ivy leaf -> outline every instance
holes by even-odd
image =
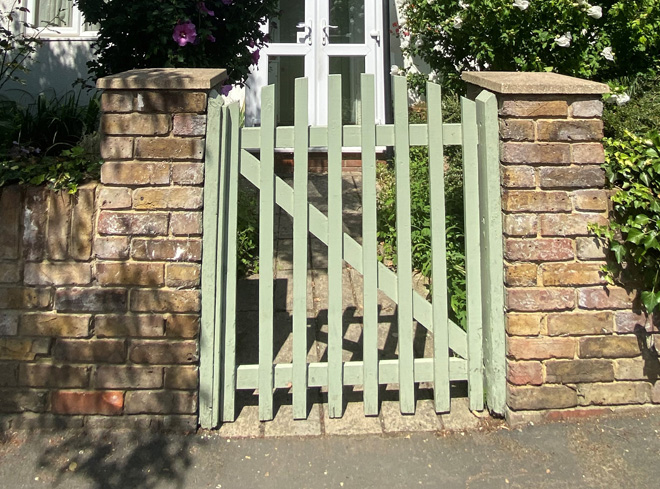
[[[621,264],[626,253],[625,247],[620,243],[616,242],[617,243],[612,243],[610,247],[611,250],[614,254],[617,261],[617,263]]]
[[[630,242],[636,244],[640,244],[641,240],[645,237],[644,233],[638,229],[634,228],[633,228],[629,230],[625,241]]]
[[[642,302],[648,314],[654,313],[653,312],[660,303],[660,292],[656,293],[652,291],[644,291],[641,295]]]
[[[635,219],[635,223],[640,225],[643,226],[644,226],[649,223],[650,219],[647,215],[642,214],[638,214]]]

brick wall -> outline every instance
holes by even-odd
[[[22,427],[80,426],[95,427],[135,426],[195,429],[197,422],[198,353],[203,167],[206,101],[209,90],[224,79],[224,70],[142,70],[102,79],[102,157],[101,184],[86,185],[74,197],[40,188],[9,187],[0,190],[0,411],[4,426]]]
[[[588,229],[588,223],[607,223],[610,200],[601,165],[604,161],[601,94],[606,90],[606,86],[553,74],[494,74],[466,74],[467,81],[495,92],[498,96],[501,148],[501,174],[506,298],[508,417],[513,424],[521,421],[594,415],[613,410],[615,406],[646,406],[660,402],[660,385],[654,385],[658,371],[658,360],[647,350],[644,328],[651,328],[641,311],[635,291],[607,285],[600,270],[607,257],[604,249]],[[470,93],[478,92],[472,85]]]

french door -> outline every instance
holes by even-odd
[[[342,74],[342,111],[344,124],[360,124],[360,73],[370,73],[376,76],[376,93],[377,123],[384,123],[384,85],[382,14],[382,0],[280,0],[281,15],[266,25],[271,41],[262,51],[257,70],[250,77],[246,98],[246,121],[248,125],[258,125],[260,118],[260,88],[269,84],[276,84],[276,112],[279,125],[293,125],[293,98],[295,78],[306,76],[310,79],[309,92],[309,119],[311,125],[325,125],[327,121],[327,78],[329,74]]]

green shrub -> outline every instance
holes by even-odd
[[[654,71],[640,76],[620,79],[613,85],[624,86],[631,98],[629,102],[620,106],[615,103],[606,103],[603,115],[605,136],[616,139],[627,139],[626,130],[636,134],[644,134],[655,128],[660,128],[660,75]]]
[[[156,2],[152,0],[75,0],[87,21],[99,25],[98,39],[94,43],[95,58],[88,65],[92,74],[98,77],[138,68],[165,67],[219,67],[226,68],[231,81],[242,82],[247,78],[250,66],[254,65],[259,56],[258,49],[264,45],[266,34],[260,30],[263,21],[276,15],[277,0],[163,0]]]
[[[617,281],[624,284],[638,287],[641,291],[642,302],[647,312],[651,313],[658,309],[660,301],[660,135],[656,129],[643,137],[636,136],[629,132],[620,140],[606,139],[606,162],[605,167],[608,180],[617,192],[612,196],[613,208],[613,218],[608,226],[591,226],[598,236],[604,237],[615,258],[614,262],[605,267],[610,282]]]
[[[237,273],[239,277],[258,272],[259,257],[258,255],[259,217],[259,209],[258,196],[255,189],[251,188],[245,179],[241,178],[239,186],[238,198],[237,247]]]

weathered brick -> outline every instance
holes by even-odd
[[[62,340],[58,339],[53,350],[54,358],[58,361],[69,363],[123,363],[126,359],[126,346],[123,340],[96,339],[94,340]]]
[[[506,290],[506,300],[508,310],[519,312],[531,312],[558,311],[572,309],[575,303],[575,294],[573,289],[553,288],[537,289],[539,288],[510,288]]]
[[[605,174],[603,169],[598,166],[580,166],[557,168],[543,168],[539,169],[539,184],[541,188],[546,188],[550,189],[559,188],[602,188],[605,183]]]
[[[512,384],[517,385],[539,385],[543,384],[542,366],[540,362],[529,361],[519,362],[507,361],[507,381]]]
[[[101,389],[148,389],[161,388],[163,385],[163,367],[118,366],[110,365],[103,365],[96,368],[94,376],[94,387]]]
[[[617,383],[589,384],[578,384],[577,388],[577,392],[580,405],[612,405],[635,404],[642,404],[650,401],[651,393],[651,384],[642,382],[615,382]]]
[[[0,189],[0,258],[13,259],[17,259],[19,251],[19,228],[22,210],[22,194],[20,186],[12,185]]]
[[[543,286],[549,286],[593,285],[597,285],[606,283],[600,264],[586,263],[554,263],[550,264],[544,264],[542,268]]]
[[[183,288],[197,287],[200,283],[201,266],[197,264],[177,263],[168,263],[166,266],[166,286],[170,287]]]
[[[164,267],[162,264],[144,263],[127,263],[123,262],[117,263],[109,263],[98,263],[96,268],[97,274],[97,280],[100,285],[127,285],[157,286],[164,284]]]
[[[18,381],[18,373],[19,363],[10,363],[4,362],[0,364],[0,387],[13,387],[17,385]]]
[[[126,405],[125,410],[127,414],[133,414],[150,413],[159,414],[182,413],[195,413],[197,409],[197,396],[196,392],[177,391],[132,391],[126,393]]]
[[[170,221],[170,228],[173,235],[178,236],[200,235],[202,232],[202,212],[175,212],[171,214]]]
[[[97,288],[75,288],[57,289],[55,297],[55,310],[62,311],[99,312],[117,312],[126,310],[127,300],[127,289]]]
[[[196,363],[199,359],[198,352],[198,346],[196,341],[180,341],[174,342],[170,340],[132,340],[129,355],[131,362],[141,364],[169,365],[186,364]]]
[[[20,327],[20,334],[28,336],[76,337],[88,337],[91,315],[75,315],[49,312],[43,313],[23,314],[21,318]]]
[[[505,281],[506,285],[511,286],[523,287],[536,286],[537,284],[537,279],[538,265],[529,263],[523,263],[521,264],[517,264],[507,265],[505,268]]]
[[[570,384],[575,383],[598,382],[606,382],[614,380],[614,371],[613,362],[610,360],[592,359],[594,360],[552,360],[545,362],[546,371],[545,380],[548,383]]]
[[[133,196],[133,208],[140,210],[165,209],[173,209],[192,210],[201,209],[202,205],[202,188],[198,187],[165,187],[163,188],[140,188],[135,190]]]
[[[615,376],[616,380],[648,380],[654,382],[660,377],[660,368],[657,362],[649,361],[641,357],[636,358],[630,358],[618,359],[614,361],[615,367]]]
[[[165,317],[158,315],[123,315],[96,315],[94,324],[95,332],[98,337],[158,337],[163,336],[164,332]]]
[[[603,137],[603,123],[599,120],[583,120],[579,121],[571,120],[554,120],[552,121],[537,121],[537,138],[542,141],[600,141]]]
[[[173,134],[176,136],[204,136],[206,132],[206,115],[188,114],[175,114],[173,120]]]
[[[196,138],[155,138],[143,137],[136,140],[135,149],[135,157],[141,159],[150,159],[199,160],[203,159],[204,153],[204,140]]]
[[[659,329],[660,318],[656,317],[655,323],[647,318],[647,314],[643,312],[625,311],[617,311],[615,317],[615,331],[618,333],[632,333],[641,330],[645,330],[649,332],[656,331]]]
[[[500,133],[500,137],[502,140],[525,141],[533,141],[535,138],[535,126],[533,120],[507,119],[500,119],[499,123]]]
[[[534,168],[523,166],[501,166],[501,183],[503,187],[512,188],[536,188],[536,181]]]
[[[18,287],[0,287],[0,309],[41,309],[49,307],[51,303],[51,289],[37,288],[32,287],[28,288]]]
[[[78,189],[77,196],[74,201],[72,217],[72,230],[76,231],[71,233],[71,241],[69,253],[73,259],[83,261],[87,260],[91,257],[93,234],[95,202],[95,196],[96,190],[95,186],[86,186]]]
[[[566,164],[570,163],[570,145],[558,143],[523,143],[507,142],[502,144],[501,159],[503,163],[510,164]]]
[[[562,117],[564,118],[568,116],[568,103],[563,100],[532,100],[506,99],[501,101],[499,111],[500,116],[526,117],[529,118],[552,117]]]
[[[578,303],[580,308],[587,309],[628,309],[632,308],[635,294],[622,288],[621,287],[600,287],[580,289],[578,293]]]
[[[166,185],[170,183],[170,164],[163,162],[105,162],[101,168],[101,182],[105,184],[116,185]]]
[[[543,322],[544,316],[539,314],[516,314],[510,313],[506,315],[506,330],[509,335],[518,336],[536,336],[540,334],[542,322]]]
[[[169,133],[170,129],[170,116],[166,114],[147,114],[132,113],[128,114],[104,114],[101,119],[100,127],[102,132],[107,135],[165,135]]]
[[[538,231],[538,225],[539,217],[535,214],[509,214],[503,216],[503,221],[504,233],[509,236],[521,237],[530,236],[536,236]]]
[[[24,270],[24,281],[26,285],[88,285],[92,280],[92,275],[91,264],[87,263],[69,262],[42,263],[26,263]]]
[[[137,93],[136,108],[139,112],[146,112],[150,113],[154,112],[177,113],[198,113],[205,112],[207,103],[206,93],[202,92],[176,91],[146,91]]]
[[[507,341],[508,356],[513,359],[518,360],[545,360],[555,358],[570,359],[574,357],[576,348],[576,340],[573,338],[551,338],[543,337],[539,338],[523,337],[510,337]]]
[[[178,366],[174,367],[165,367],[165,388],[169,389],[192,390],[196,390],[198,387],[198,368],[195,366]]]
[[[199,333],[200,326],[199,319],[200,321],[199,315],[184,315],[178,314],[176,315],[169,315],[166,320],[165,334],[169,337],[182,338],[196,338]]]
[[[506,239],[505,244],[505,258],[510,261],[542,261],[544,262],[569,260],[574,258],[572,240],[559,238],[553,239]]]
[[[51,396],[51,400],[52,412],[62,414],[88,414],[121,415],[124,405],[124,393],[120,391],[96,391],[92,392],[78,391],[54,391]]]
[[[547,329],[549,336],[572,335],[589,335],[608,334],[612,333],[613,327],[613,314],[609,312],[603,312],[601,313],[570,313],[552,314],[548,315]]]
[[[122,187],[103,187],[99,193],[100,209],[129,209],[132,205],[132,191],[130,188]]]
[[[71,196],[63,192],[51,192],[49,196],[49,206],[47,240],[46,246],[48,255],[51,260],[65,260],[68,256],[68,239],[70,234],[71,216]]]
[[[528,410],[557,409],[573,407],[577,406],[577,394],[575,390],[566,386],[556,385],[544,385],[536,387],[509,387],[507,399],[510,408],[516,410]]]
[[[603,164],[605,161],[605,155],[603,145],[600,143],[580,143],[571,145],[571,154],[572,152],[571,162],[577,164]]]
[[[121,235],[163,235],[167,234],[168,224],[168,213],[128,213],[120,212],[102,211],[99,216],[98,223],[98,231],[100,234]]]
[[[18,330],[19,314],[13,313],[4,313],[0,315],[0,336],[13,336],[17,334]]]
[[[132,291],[131,296],[131,310],[135,312],[198,312],[200,308],[200,295],[198,290],[157,290],[137,289]]]
[[[107,113],[112,112],[119,112],[121,113],[133,111],[133,101],[134,97],[132,92],[104,91],[101,98],[101,107],[102,111]]]
[[[42,412],[46,409],[47,391],[34,390],[0,389],[0,413],[21,412]]]
[[[48,202],[46,189],[39,187],[27,187],[26,194],[25,207],[23,217],[23,255],[26,260],[41,260],[45,257],[46,243],[47,239],[46,237],[48,210]]]
[[[568,193],[559,191],[544,191],[508,190],[503,193],[503,210],[510,212],[568,212],[572,210],[572,205]]]
[[[606,256],[606,247],[604,241],[598,238],[590,237],[577,237],[576,242],[577,257],[581,260],[603,260]]]
[[[133,154],[134,138],[130,137],[102,137],[100,144],[100,149],[101,157],[105,160],[124,160],[133,158]]]
[[[37,364],[21,364],[19,374],[19,381],[21,386],[57,388],[86,388],[89,384],[89,367],[78,367],[67,365]]]
[[[20,281],[20,271],[19,262],[15,261],[11,262],[0,262],[0,283],[14,283]]]
[[[129,257],[130,237],[96,237],[94,241],[94,256],[103,259],[114,259],[121,260]]]
[[[0,360],[9,360],[30,361],[34,360],[37,356],[48,354],[50,347],[50,338],[31,339],[11,337],[0,337]]]
[[[641,354],[637,338],[631,335],[626,336],[610,336],[588,337],[580,338],[579,343],[579,358],[620,358],[635,357]]]
[[[576,210],[583,211],[606,212],[609,208],[609,201],[608,192],[605,190],[578,190],[573,193],[573,201]]]
[[[201,241],[198,239],[134,239],[132,243],[131,255],[135,260],[182,261],[201,261]]]
[[[580,100],[572,103],[571,108],[572,116],[576,118],[598,118],[602,117],[603,109],[603,102],[600,100]]]
[[[172,166],[172,180],[175,185],[198,185],[203,183],[204,179],[204,163],[174,163]]]

